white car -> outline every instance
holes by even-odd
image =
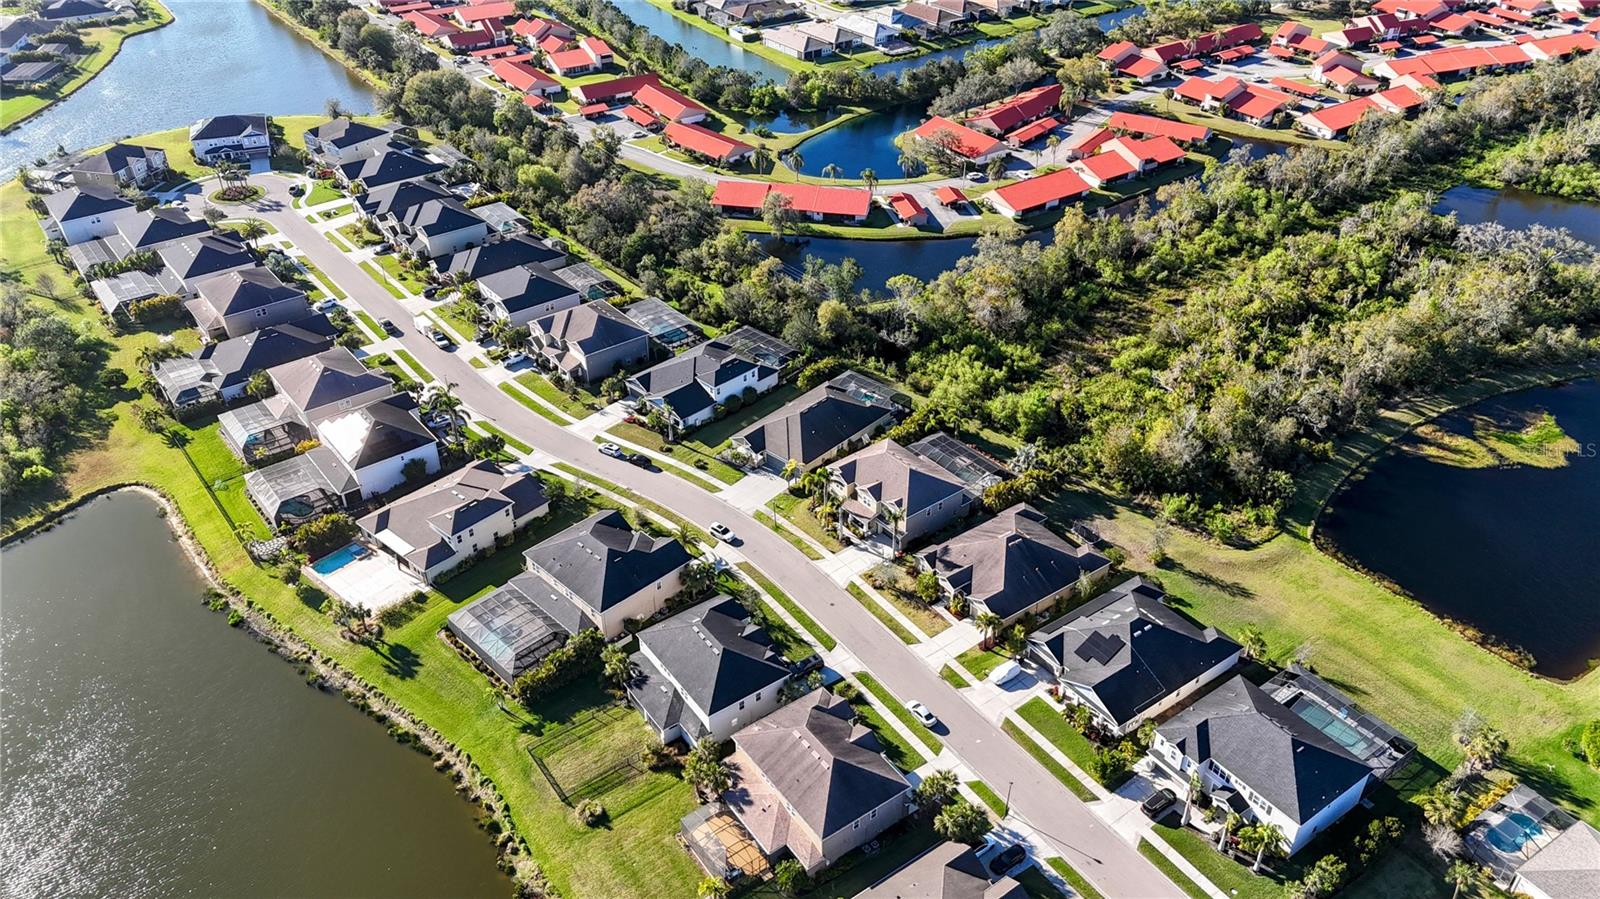
[[[641,129],[636,129],[631,133],[630,138],[633,139],[642,139],[648,137],[648,133]]]
[[[718,540],[732,544],[736,537],[729,527],[719,522],[713,522],[707,530],[710,535]]]
[[[328,313],[342,308],[341,304],[335,299],[331,298],[327,298],[317,303],[313,307],[314,311],[321,313]]]
[[[938,718],[921,702],[914,700],[906,703],[906,707],[919,722],[930,729],[936,727],[939,722]]]
[[[625,453],[620,446],[614,443],[604,443],[599,446],[599,452],[610,457],[621,459],[625,457]]]
[[[988,678],[989,682],[996,685],[1002,685],[1021,674],[1023,669],[1015,660],[1008,660],[997,666]]]
[[[503,365],[508,368],[526,362],[529,358],[525,352],[519,351],[514,351],[507,355],[503,361]]]

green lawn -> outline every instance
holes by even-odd
[[[986,650],[982,648],[981,643],[958,655],[957,660],[961,666],[974,676],[981,680],[987,678],[990,673],[1003,662],[1010,661],[1011,657],[1003,653],[997,648]]]
[[[1007,814],[1007,806],[1003,798],[985,783],[979,780],[973,780],[965,783],[996,816],[1003,817]]]
[[[931,606],[923,604],[905,591],[910,578],[897,569],[896,573],[900,582],[888,588],[877,588],[878,594],[914,623],[924,634],[930,637],[938,635],[950,627],[950,622]]]
[[[1194,899],[1210,899],[1210,895],[1179,869],[1164,855],[1145,839],[1141,838],[1138,845],[1138,852],[1144,856],[1186,894]]]
[[[387,336],[376,319],[366,312],[358,308],[351,308],[351,312],[355,318],[374,340],[382,340]]]
[[[936,756],[943,748],[942,741],[914,717],[902,701],[898,700],[879,682],[869,673],[865,671],[855,672],[854,678],[858,681],[904,725]]]
[[[1083,770],[1093,776],[1095,747],[1086,737],[1071,727],[1064,717],[1039,696],[1029,700],[1017,709],[1017,714],[1054,746]]]
[[[1063,859],[1057,857],[1048,859],[1046,863],[1071,886],[1081,899],[1105,899],[1105,897]]]
[[[722,450],[733,436],[789,402],[801,393],[793,384],[785,383],[735,412],[730,413],[723,418],[706,424],[692,432],[692,438],[701,446],[717,452]]]
[[[499,389],[531,411],[558,425],[565,426],[571,422],[567,419],[508,383],[504,382],[499,384]]]
[[[478,421],[473,423],[488,433],[501,437],[507,446],[525,455],[533,453],[533,447],[518,439],[488,421]]]
[[[1282,883],[1271,878],[1251,873],[1247,866],[1231,860],[1217,851],[1213,843],[1191,830],[1157,824],[1155,829],[1160,838],[1181,855],[1215,885],[1226,893],[1245,899],[1280,899],[1284,891]]]
[[[354,204],[342,204],[331,209],[323,211],[317,214],[324,220],[330,220],[339,218],[345,215],[351,214],[354,210]]]
[[[202,427],[192,431],[190,442],[182,448],[196,474],[212,494],[222,514],[238,535],[248,539],[264,540],[272,536],[270,528],[246,493],[244,481],[245,466],[222,441],[216,421],[213,417]]]
[[[473,368],[481,370],[489,368],[490,364],[481,357],[477,356],[474,356],[469,359],[469,363]]]
[[[892,828],[879,838],[882,845],[876,853],[870,856],[860,851],[851,852],[819,873],[809,890],[800,894],[799,899],[849,899],[943,841],[932,829],[931,818],[918,816]],[[743,895],[752,899],[792,899],[782,892],[770,881],[752,886]]]
[[[386,253],[373,257],[378,265],[394,282],[398,284],[409,294],[418,295],[428,286],[426,278],[415,270],[406,266],[394,253]]]
[[[346,238],[353,246],[360,247],[375,245],[383,241],[383,237],[371,230],[361,221],[356,221],[341,226],[334,232]]]
[[[389,280],[382,272],[379,267],[369,260],[359,263],[361,269],[365,272],[396,299],[406,299],[406,293]]]
[[[768,503],[769,507],[827,550],[835,552],[842,550],[844,546],[833,534],[830,529],[812,513],[805,498],[785,492],[779,494]]]
[[[326,181],[317,181],[311,190],[302,200],[304,206],[310,207],[333,201],[345,196],[343,192]]]
[[[1064,899],[1063,895],[1048,879],[1036,865],[1031,865],[1013,877],[1024,889],[1030,899]]]
[[[878,710],[865,701],[854,703],[854,708],[867,725],[876,733],[890,761],[904,770],[911,771],[922,766],[927,760],[912,744],[889,724]]]
[[[81,28],[80,32],[87,52],[68,67],[72,75],[36,93],[8,89],[0,100],[0,129],[9,130],[60,101],[89,82],[111,63],[129,37],[161,27],[173,21],[173,15],[158,2],[150,5],[152,14],[140,21],[122,25]]]
[[[740,571],[753,581],[776,602],[781,606],[810,634],[812,639],[825,648],[831,650],[837,646],[836,640],[824,629],[800,606],[755,567],[742,561],[736,564]]]
[[[918,644],[922,640],[897,619],[882,605],[865,592],[858,584],[852,582],[847,585],[847,590],[852,596],[887,628],[906,644]]]
[[[769,514],[757,509],[752,515],[756,520],[781,536],[809,559],[815,561],[824,558],[822,553],[813,548],[811,544],[781,525]]]
[[[939,672],[941,677],[947,682],[958,689],[962,689],[972,686],[967,679],[951,665],[945,664]]]
[[[1038,744],[1008,719],[1002,723],[1002,729],[1009,735],[1064,785],[1080,799],[1086,802],[1096,801],[1098,796],[1062,765],[1043,747]]]
[[[679,461],[693,466],[726,484],[735,484],[744,477],[744,472],[718,459],[712,449],[692,439],[668,444],[658,432],[642,426],[628,423],[621,423],[609,429],[608,433],[639,446],[670,456]]]
[[[571,395],[559,389],[540,373],[532,371],[528,371],[515,376],[515,381],[574,420],[583,418],[602,408],[599,400],[585,391],[578,389],[576,395]]]
[[[579,478],[583,482],[606,490],[641,508],[649,510],[662,519],[670,523],[673,527],[685,532],[702,546],[709,546],[713,542],[704,529],[663,506],[638,494],[627,488],[566,463],[556,463],[553,467]]]
[[[437,382],[435,376],[419,363],[410,352],[402,348],[394,349],[394,355],[400,359],[402,363],[416,373],[424,383],[431,384]]]

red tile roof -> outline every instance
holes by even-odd
[[[926,209],[914,196],[908,193],[896,193],[887,198],[890,206],[899,218],[908,221],[926,215]]]
[[[1320,124],[1335,134],[1342,132],[1357,123],[1374,105],[1371,97],[1361,97],[1306,114],[1300,121],[1311,121]]]
[[[1210,138],[1210,129],[1204,127],[1152,116],[1123,112],[1112,113],[1107,126],[1116,131],[1125,131],[1152,136],[1165,136],[1179,142],[1201,142]]]
[[[556,88],[560,85],[547,74],[527,63],[504,60],[495,60],[489,64],[494,75],[516,90],[526,92]]]
[[[547,54],[561,52],[571,43],[570,39],[553,33],[547,34],[537,40],[537,46]]]
[[[1320,92],[1318,88],[1283,77],[1274,77],[1269,82],[1272,86],[1291,93],[1310,98],[1318,96]]]
[[[498,1],[462,7],[455,7],[450,11],[465,22],[473,23],[491,20],[499,21],[517,15],[515,5],[509,0],[496,0]]]
[[[1249,120],[1258,121],[1267,119],[1294,102],[1294,98],[1282,93],[1260,89],[1250,89],[1234,97],[1229,103],[1229,108],[1241,117]]]
[[[1130,53],[1138,50],[1137,45],[1130,41],[1120,41],[1112,44],[1103,49],[1098,55],[1099,60],[1110,62],[1115,62]]]
[[[419,34],[425,37],[436,37],[440,35],[458,31],[458,27],[439,15],[422,12],[411,12],[403,15],[402,20],[413,24]]]
[[[534,109],[539,109],[549,105],[550,101],[540,94],[524,94],[522,99],[524,104]]]
[[[717,160],[725,160],[746,154],[753,150],[752,146],[724,136],[698,125],[675,122],[668,122],[663,132],[666,139],[676,145],[692,152]]]
[[[634,94],[647,85],[659,85],[659,75],[652,73],[620,77],[579,86],[573,90],[581,102],[590,103]]]
[[[1125,60],[1116,67],[1118,71],[1130,77],[1137,79],[1147,78],[1160,72],[1164,67],[1163,61],[1143,55],[1136,55]]]
[[[958,188],[951,186],[941,186],[935,190],[935,198],[942,204],[946,206],[952,206],[968,202],[966,195]]]
[[[1223,100],[1244,90],[1244,84],[1236,77],[1228,76],[1215,79],[1188,78],[1175,89],[1175,95],[1197,103],[1202,103],[1212,99]]]
[[[1115,133],[1107,128],[1102,128],[1070,140],[1065,144],[1068,150],[1083,156],[1094,153],[1105,143],[1115,138]]]
[[[470,30],[450,32],[442,35],[440,40],[454,48],[466,49],[494,43],[494,33],[482,26]]]
[[[1078,173],[1068,168],[1045,175],[1031,178],[998,188],[992,193],[1018,214],[1023,214],[1043,207],[1054,200],[1065,200],[1089,192],[1092,188]]]
[[[1053,116],[1049,116],[1016,129],[1006,135],[1004,140],[1016,146],[1024,145],[1047,134],[1062,124],[1060,120]]]
[[[1107,182],[1133,174],[1138,170],[1136,165],[1120,154],[1104,151],[1074,163],[1090,174],[1098,182]]]
[[[627,118],[644,127],[652,127],[659,124],[658,119],[652,114],[641,107],[631,104],[623,108],[623,113]]]
[[[566,71],[599,66],[601,64],[584,49],[571,49],[548,54],[548,61],[558,74],[562,74]]]
[[[516,56],[518,48],[513,45],[508,44],[504,45],[485,48],[470,51],[470,55],[474,57],[484,59]]]
[[[659,116],[669,120],[678,120],[695,113],[706,113],[705,108],[673,88],[655,82],[640,86],[634,95],[635,102],[645,107]]]
[[[984,128],[997,133],[1004,133],[1012,130],[1018,126],[1047,114],[1059,105],[1062,97],[1062,85],[1058,83],[1046,85],[1022,92],[985,109],[968,118],[967,125],[976,128]]]
[[[712,206],[759,211],[770,192],[789,197],[794,210],[802,213],[859,217],[865,217],[870,210],[871,194],[863,189],[801,184],[784,184],[726,180],[718,182],[711,199]]]
[[[579,111],[580,115],[586,117],[590,117],[604,113],[610,108],[605,102],[597,102],[582,106]]]
[[[956,153],[970,159],[980,158],[995,151],[1003,146],[1000,141],[942,116],[934,116],[917,128],[914,133],[917,137],[927,141],[934,141],[938,135],[948,133],[954,136],[955,142],[952,148]]]

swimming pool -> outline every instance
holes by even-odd
[[[356,542],[351,542],[345,546],[319,559],[310,566],[318,574],[327,575],[353,562],[370,554],[370,550]]]
[[[1542,833],[1542,827],[1528,815],[1518,812],[1508,815],[1486,832],[1485,839],[1496,849],[1504,853],[1513,854],[1519,853],[1527,842]]]

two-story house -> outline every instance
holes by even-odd
[[[481,279],[497,272],[524,265],[539,265],[553,271],[566,266],[569,261],[567,252],[542,239],[519,234],[490,242],[444,257],[432,260],[431,266],[440,277],[453,281],[468,281]]]
[[[506,472],[492,461],[480,460],[407,495],[357,520],[360,527],[374,542],[395,556],[401,566],[431,583],[478,554],[492,552],[497,545],[548,512],[549,504],[537,474]]]
[[[381,153],[389,147],[399,126],[385,123],[377,125],[356,121],[347,117],[339,117],[306,130],[304,134],[306,149],[318,161],[326,165],[337,166]]]
[[[690,429],[711,421],[719,409],[735,397],[746,403],[777,387],[780,382],[780,368],[760,361],[738,344],[716,338],[630,377],[627,382],[630,395],[646,407],[660,410],[675,431]]]
[[[690,745],[707,736],[721,743],[739,729],[777,709],[781,702],[780,691],[790,672],[768,632],[752,622],[748,610],[735,599],[721,594],[642,630],[638,635],[639,650],[630,658],[636,675],[627,688],[631,702],[638,707],[663,742],[682,740]]]
[[[241,162],[270,158],[273,152],[268,117],[263,114],[227,114],[202,119],[190,127],[191,149],[197,161],[205,165],[212,165],[222,161]]]
[[[421,257],[431,259],[456,253],[484,243],[489,235],[488,225],[455,197],[428,199],[411,206],[393,220],[398,233],[396,245],[407,249]]]
[[[734,436],[732,445],[760,467],[775,471],[784,471],[792,461],[800,471],[809,471],[842,453],[863,445],[878,431],[892,424],[899,410],[888,387],[852,371],[847,371],[808,391]]]
[[[239,337],[208,343],[189,354],[166,360],[156,366],[153,374],[164,398],[175,410],[215,402],[232,402],[243,397],[250,377],[255,373],[331,349],[339,331],[326,316],[318,314],[284,324],[274,325]]]
[[[115,143],[108,148],[81,158],[70,167],[70,174],[75,184],[81,187],[96,187],[111,191],[126,187],[149,187],[165,179],[170,172],[166,152],[158,148]]]
[[[218,339],[238,337],[271,325],[283,324],[303,319],[312,314],[305,291],[285,284],[264,266],[240,269],[202,279],[195,284],[195,297],[184,303],[204,337]]]
[[[582,299],[579,291],[554,272],[536,263],[528,263],[486,275],[477,281],[482,299],[482,308],[492,318],[522,327],[527,326],[535,320],[578,305]]]
[[[604,379],[620,368],[647,358],[650,350],[648,333],[624,313],[605,301],[595,301],[574,306],[533,320],[529,325],[534,345],[550,366],[578,382],[592,382]]]
[[[231,232],[223,231],[190,236],[164,245],[156,252],[165,270],[180,282],[182,293],[193,293],[201,281],[231,272],[253,268],[259,265],[255,255],[239,237]]]
[[[733,785],[722,796],[724,803],[769,858],[787,851],[810,873],[820,871],[905,818],[910,808],[912,787],[903,774],[888,760],[874,732],[855,721],[855,712],[846,701],[820,688],[777,710],[733,735],[735,750],[727,761]]]
[[[335,179],[345,188],[353,190],[357,186],[368,192],[388,186],[431,177],[445,170],[446,166],[410,152],[390,148],[373,155],[353,160],[334,166]]]
[[[1070,543],[1049,528],[1045,514],[1025,503],[1009,508],[988,521],[916,554],[922,569],[934,572],[945,596],[964,596],[974,617],[985,612],[997,615],[1008,627],[1025,616],[1048,612],[1058,601],[1072,594],[1081,581],[1096,582],[1110,570],[1110,560],[1088,548]]]
[[[49,216],[46,222],[46,231],[49,236],[59,238],[70,246],[114,235],[119,221],[124,218],[139,215],[133,203],[123,198],[113,189],[91,186],[79,188],[68,188],[45,196],[44,201]]]
[[[546,581],[547,589],[566,599],[609,638],[623,634],[627,621],[648,619],[663,609],[668,599],[682,590],[682,570],[692,561],[687,551],[675,538],[654,536],[633,529],[618,510],[602,511],[525,551],[526,568]]]
[[[883,440],[828,466],[830,495],[838,502],[842,537],[869,545],[883,541],[895,555],[907,544],[941,529],[976,510],[978,498],[957,474],[892,440]]]
[[[1104,730],[1120,735],[1134,732],[1139,725],[1182,704],[1239,664],[1241,646],[1214,628],[1200,627],[1166,604],[1163,591],[1142,578],[1134,577],[1033,633],[1028,640],[1029,656],[1038,663],[1040,671],[1052,675],[1070,700],[1087,707]]]

